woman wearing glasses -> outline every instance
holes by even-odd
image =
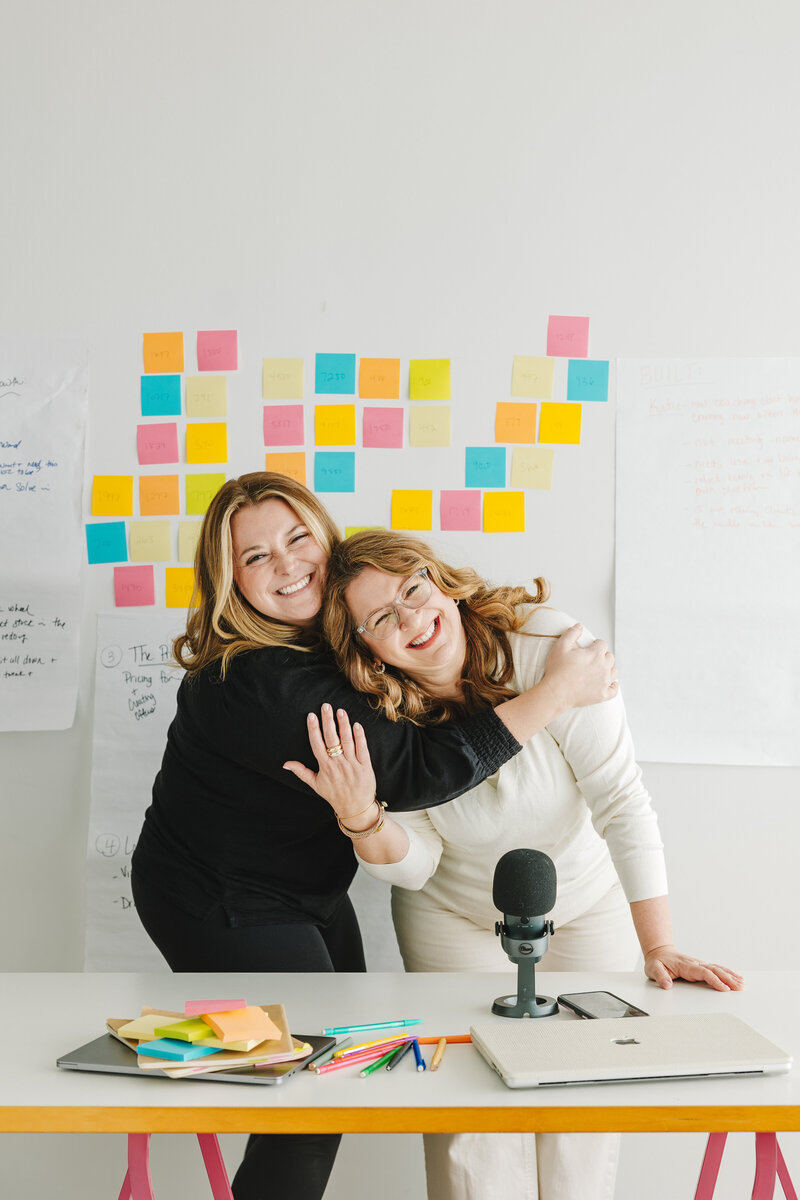
[[[343,796],[335,812],[283,766],[287,758],[308,758],[306,717],[325,702],[348,710],[369,733],[383,801],[393,808],[430,807],[469,790],[519,751],[521,742],[571,704],[593,703],[613,695],[616,673],[604,643],[578,649],[575,631],[560,641],[545,680],[525,695],[432,730],[387,720],[339,674],[318,633],[318,618],[329,556],[340,540],[329,514],[310,491],[280,474],[255,473],[227,482],[215,496],[203,521],[195,562],[197,604],[173,650],[185,672],[161,767],[133,858],[133,892],[139,918],[173,971],[364,971],[362,942],[347,891],[356,869],[348,828],[358,829],[365,806],[358,797]],[[338,1147],[339,1135],[253,1137],[232,1187],[237,1200],[274,1196],[311,1200],[322,1195]]]
[[[558,897],[552,916],[557,930],[543,963],[550,970],[630,970],[641,947],[646,974],[664,988],[677,978],[702,981],[719,990],[740,988],[742,978],[727,969],[687,957],[672,946],[665,868],[657,821],[637,767],[620,697],[609,703],[562,712],[524,746],[521,753],[470,793],[439,808],[387,816],[378,806],[365,735],[328,715],[309,730],[320,771],[315,775],[295,762],[292,768],[334,806],[359,793],[366,809],[352,830],[357,854],[369,873],[392,884],[392,912],[405,967],[422,971],[507,969],[494,933],[493,872],[499,857],[510,849],[529,845],[549,854],[557,867]],[[358,533],[336,549],[329,564],[322,624],[344,674],[391,720],[441,728],[440,723],[479,713],[540,680],[557,638],[571,622],[545,605],[547,586],[537,578],[534,590],[488,586],[473,570],[451,568],[413,537],[379,531]],[[613,1195],[618,1141],[617,1135],[426,1135],[425,1146],[430,1200],[492,1200],[511,1196],[552,1200],[588,1195],[599,1199]],[[342,754],[330,760],[330,747],[342,742]]]

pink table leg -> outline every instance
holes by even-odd
[[[756,1170],[752,1193],[752,1200],[772,1200],[777,1173],[777,1141],[775,1133],[755,1133],[756,1143]]]
[[[786,1200],[798,1200],[797,1193],[790,1178],[781,1150],[776,1139],[777,1171],[784,1193]]]
[[[128,1168],[118,1200],[155,1200],[150,1173],[149,1160],[149,1148],[150,1134],[128,1134]]]
[[[198,1140],[203,1157],[214,1200],[234,1200],[216,1134],[197,1134]]]
[[[727,1138],[727,1133],[710,1133],[694,1199],[695,1200],[712,1200],[720,1168],[721,1161]]]

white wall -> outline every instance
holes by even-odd
[[[800,262],[796,225],[800,192],[793,133],[800,88],[796,65],[800,15],[792,0],[651,3],[513,0],[492,6],[467,0],[241,2],[78,0],[6,0],[0,18],[3,203],[0,323],[5,333],[74,333],[88,338],[92,358],[87,474],[131,471],[137,402],[143,330],[238,328],[248,400],[257,412],[260,357],[336,350],[379,355],[475,357],[510,370],[512,354],[543,354],[548,313],[590,315],[592,355],[799,355],[795,294]],[[797,968],[797,770],[652,765],[645,767],[667,840],[677,934],[685,948],[743,969]],[[85,568],[82,674],[77,723],[65,733],[1,734],[4,836],[0,848],[3,907],[0,960],[6,970],[81,969],[83,923],[83,865],[89,796],[94,615],[112,606],[110,568]],[[548,574],[557,602],[602,632],[611,632],[613,615],[613,412],[609,406],[571,457],[562,453],[554,490],[531,501],[523,554],[473,539],[459,543],[485,570]],[[696,1140],[629,1139],[618,1194],[634,1198],[647,1146],[660,1167],[647,1178],[651,1197],[688,1191],[701,1154]],[[364,1141],[408,1196],[422,1187],[417,1141],[355,1139],[338,1164],[331,1195],[353,1195],[373,1176]],[[50,1156],[30,1165],[31,1139],[4,1137],[0,1149],[15,1190],[30,1196],[78,1195]],[[180,1196],[180,1164],[197,1152],[170,1142],[163,1155],[172,1195]],[[120,1162],[106,1138],[96,1188],[81,1195],[105,1195]],[[56,1139],[75,1162],[89,1139]],[[262,445],[254,445],[239,470],[261,465]],[[742,564],[742,587],[758,586]]]

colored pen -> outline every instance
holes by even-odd
[[[467,1034],[465,1035],[447,1035],[444,1039],[448,1044],[453,1043],[471,1043],[471,1036]],[[433,1036],[427,1037],[418,1037],[417,1039],[420,1045],[437,1045],[443,1038]]]
[[[399,1048],[392,1058],[386,1065],[386,1071],[392,1071],[406,1055],[412,1050],[414,1042],[411,1038]]]
[[[337,1027],[327,1028],[322,1030],[323,1035],[330,1036],[336,1036],[342,1034],[349,1034],[364,1031],[376,1030],[410,1026],[422,1023],[422,1019],[406,1019],[364,1024],[356,1024],[343,1027]]]
[[[383,1057],[383,1051],[365,1052],[363,1054],[346,1058],[334,1059],[323,1065],[318,1068],[316,1074],[322,1074],[327,1073],[331,1071],[356,1065],[362,1065],[374,1061],[378,1058]]]
[[[350,1047],[334,1054],[335,1059],[347,1057],[370,1050],[380,1050],[382,1053],[389,1049],[394,1049],[411,1039],[407,1037],[402,1038],[386,1039],[373,1043]]]
[[[447,1044],[446,1038],[442,1037],[439,1041],[431,1061],[430,1067],[431,1071],[437,1071],[441,1063]]]
[[[307,1065],[307,1069],[316,1069],[320,1066],[324,1065],[334,1057],[337,1050],[351,1042],[352,1038],[348,1037],[340,1040],[333,1046],[314,1059]]]
[[[425,1061],[419,1047],[418,1041],[415,1038],[412,1043],[416,1063],[417,1071],[420,1072],[425,1071],[426,1067]]]
[[[388,1063],[397,1051],[393,1049],[386,1054],[364,1067],[360,1072],[360,1077],[366,1077]]]

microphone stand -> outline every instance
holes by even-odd
[[[523,917],[496,923],[495,931],[501,938],[501,945],[511,961],[517,963],[517,995],[503,996],[496,998],[492,1006],[492,1012],[497,1015],[519,1018],[542,1017],[554,1014],[558,1009],[558,1002],[550,996],[537,996],[535,988],[535,963],[541,960],[548,948],[550,935],[554,932],[553,921],[545,920],[541,932],[535,937],[526,936],[525,925],[530,918]]]

